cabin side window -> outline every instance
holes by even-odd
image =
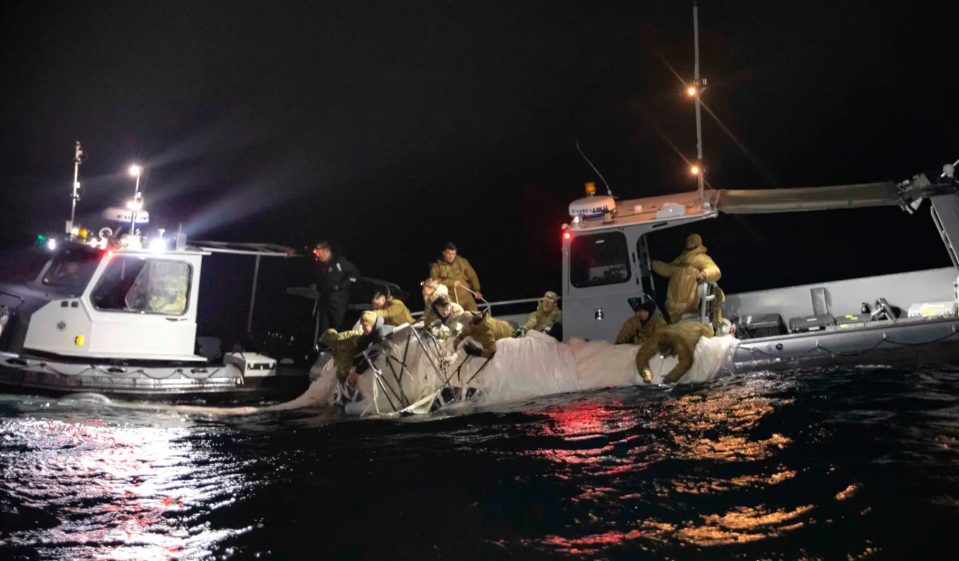
[[[126,257],[117,257],[109,263],[91,296],[92,303],[97,310],[170,315],[182,315],[186,312],[192,271],[190,264],[180,261]]]
[[[62,251],[53,261],[42,281],[44,285],[77,288],[86,286],[96,269],[102,254],[97,250],[85,248],[70,248]]]
[[[576,289],[625,283],[631,279],[631,273],[626,236],[621,232],[609,232],[600,234],[575,237],[570,246],[570,282]]]

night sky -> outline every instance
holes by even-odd
[[[128,199],[134,186],[123,171],[135,160],[146,165],[145,198],[157,224],[174,230],[180,224],[195,239],[266,241],[302,247],[327,237],[369,276],[391,280],[416,293],[443,241],[454,240],[476,268],[490,300],[537,296],[560,285],[560,229],[569,202],[582,195],[584,182],[599,180],[574,149],[576,139],[622,199],[695,189],[682,156],[695,156],[694,110],[673,70],[688,79],[694,66],[691,2],[486,2],[10,2],[3,5],[3,103],[0,107],[0,180],[5,198],[0,244],[28,245],[40,231],[59,230],[68,217],[73,142],[80,139],[89,155],[82,173],[81,220],[90,225],[103,207]],[[710,84],[702,99],[720,121],[704,115],[706,178],[716,188],[744,189],[827,185],[907,178],[959,158],[959,107],[956,100],[954,11],[936,10],[933,3],[704,1],[700,5],[702,71]],[[720,219],[698,228],[723,271],[726,293],[946,265],[948,260],[925,209],[911,217],[896,209]],[[689,231],[676,230],[652,239],[652,253],[661,260],[674,258]],[[245,302],[244,279],[205,304],[226,307],[228,295]]]

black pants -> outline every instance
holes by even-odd
[[[319,332],[321,336],[329,327],[341,332],[344,328],[343,324],[347,311],[347,307],[349,300],[349,293],[345,293],[341,297],[337,292],[331,297],[327,298],[321,297],[318,302],[319,326]]]

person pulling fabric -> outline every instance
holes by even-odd
[[[467,311],[479,311],[475,300],[483,298],[480,288],[480,284],[476,273],[469,262],[458,254],[457,248],[452,242],[448,242],[437,261],[432,264],[430,270],[430,278],[435,279],[441,284],[448,288],[451,299],[462,306]]]
[[[366,311],[360,316],[360,329],[340,333],[330,327],[321,337],[321,341],[328,346],[333,357],[333,362],[338,382],[355,387],[358,375],[365,373],[369,365],[361,353],[366,350],[372,345],[383,340],[392,332],[393,328],[385,325],[383,318],[371,311]],[[375,361],[378,355],[378,348],[369,353],[371,360]]]
[[[366,311],[361,316],[360,322],[363,335],[359,339],[353,359],[353,368],[356,375],[361,375],[368,371],[371,364],[376,362],[382,350],[380,343],[386,339],[394,330],[395,326],[386,324],[385,319],[374,312]],[[362,356],[365,350],[369,360]],[[351,381],[355,385],[356,378]]]
[[[372,300],[373,311],[384,319],[386,325],[397,327],[404,324],[413,324],[413,319],[409,310],[401,300],[393,298],[390,293],[376,292]]]
[[[663,317],[654,300],[647,295],[637,299],[630,299],[630,303],[636,314],[625,322],[616,338],[615,344],[643,345],[653,333],[660,329],[665,328],[667,324]]]
[[[717,282],[721,277],[720,269],[706,253],[707,249],[702,244],[702,238],[697,234],[692,234],[687,239],[684,251],[670,263],[659,261],[653,261],[653,270],[658,274],[670,279],[667,291],[666,310],[670,323],[678,323],[684,314],[697,310],[700,303],[700,299],[697,292],[698,285],[707,282]]]
[[[432,321],[425,323],[426,327],[433,327],[440,324],[448,328],[452,332],[457,335],[461,329],[456,327],[458,318],[465,313],[463,308],[457,304],[452,302],[448,296],[444,294],[434,299],[430,310]]]
[[[558,309],[558,304],[559,296],[554,292],[550,291],[545,293],[544,297],[540,300],[536,311],[531,314],[523,326],[516,330],[513,337],[523,337],[529,330],[537,331],[551,335],[558,340],[562,341],[562,311]]]
[[[459,322],[462,326],[462,333],[454,340],[454,349],[457,349],[466,337],[470,337],[473,341],[464,345],[464,351],[467,355],[491,358],[496,352],[496,341],[512,337],[513,329],[508,322],[495,319],[485,314],[465,312],[459,317]]]
[[[649,369],[649,362],[657,353],[666,356],[675,355],[679,362],[664,378],[664,382],[671,383],[677,382],[692,368],[695,347],[702,337],[712,337],[714,333],[711,326],[705,325],[697,321],[682,321],[655,331],[646,341],[635,356],[637,370],[647,384],[652,382],[652,375]]]

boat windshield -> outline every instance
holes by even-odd
[[[50,251],[40,248],[24,248],[0,253],[0,282],[15,284],[21,284],[36,280],[45,266],[52,256]]]
[[[92,276],[100,260],[101,252],[95,249],[82,247],[71,247],[62,250],[54,260],[43,279],[43,284],[51,286],[69,287],[76,288],[85,286]]]

